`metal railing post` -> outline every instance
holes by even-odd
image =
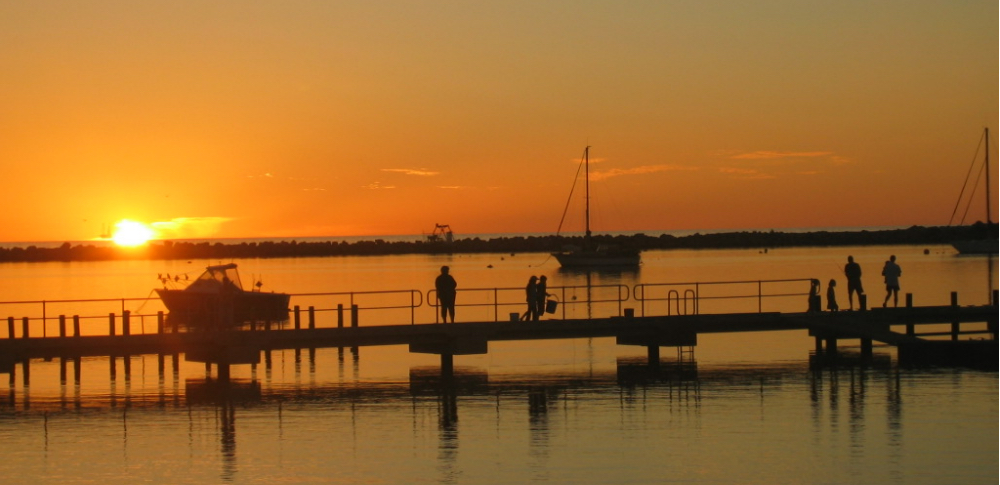
[[[758,313],[762,313],[762,285],[763,287],[762,281],[758,280]]]

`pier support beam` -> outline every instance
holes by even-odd
[[[454,356],[450,354],[440,354],[441,368],[441,376],[449,378],[454,376]]]
[[[467,355],[486,354],[488,351],[488,343],[485,339],[475,338],[470,338],[442,337],[440,340],[417,343],[413,343],[409,345],[409,351],[413,353],[436,354],[440,356],[442,377],[449,377],[453,375],[455,355]]]
[[[647,355],[648,365],[652,367],[658,367],[660,360],[660,347],[652,345],[647,347]]]
[[[992,295],[992,302],[993,310],[991,314],[991,318],[988,319],[987,325],[988,331],[992,333],[993,340],[997,340],[998,336],[998,316],[997,307],[1000,306],[1000,290],[993,290]]]
[[[834,356],[838,353],[837,344],[837,337],[826,337],[826,351],[829,355]]]
[[[866,360],[870,360],[873,356],[873,343],[872,339],[868,338],[861,338],[861,352],[862,358]]]

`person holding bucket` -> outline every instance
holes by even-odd
[[[537,300],[537,276],[531,276],[528,283],[525,287],[527,308],[526,312],[521,316],[520,320],[524,321],[531,320],[537,320],[537,311],[538,307]]]
[[[546,307],[546,300],[548,296],[552,296],[547,291],[547,277],[543,275],[540,276],[536,285],[536,305],[533,317],[534,320],[538,320],[545,313]]]

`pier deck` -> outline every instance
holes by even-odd
[[[650,356],[658,355],[659,347],[696,346],[699,334],[803,330],[816,340],[817,351],[836,352],[836,341],[843,339],[861,339],[863,351],[874,341],[906,349],[927,348],[923,344],[950,340],[927,340],[926,335],[951,336],[951,341],[958,341],[958,335],[970,332],[960,330],[960,325],[977,322],[987,324],[971,332],[983,334],[988,352],[992,352],[991,362],[996,366],[997,307],[993,305],[976,306],[937,306],[871,309],[866,311],[783,313],[748,313],[660,316],[631,316],[584,319],[558,319],[535,321],[464,322],[453,324],[411,324],[359,327],[173,332],[132,335],[0,338],[0,359],[10,362],[34,358],[135,355],[149,353],[199,355],[204,361],[224,365],[258,362],[260,351],[282,349],[408,345],[411,352],[442,355],[442,367],[450,367],[452,355],[486,354],[490,342],[502,341],[615,337],[621,345],[639,345],[649,348]],[[951,324],[951,331],[918,335],[917,326]],[[892,331],[898,326],[905,326],[905,332]]]

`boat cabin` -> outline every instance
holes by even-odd
[[[186,288],[186,291],[192,291],[210,293],[217,293],[227,288],[234,291],[243,291],[236,263],[232,263],[222,265],[208,266],[205,272],[200,275],[197,279]]]

